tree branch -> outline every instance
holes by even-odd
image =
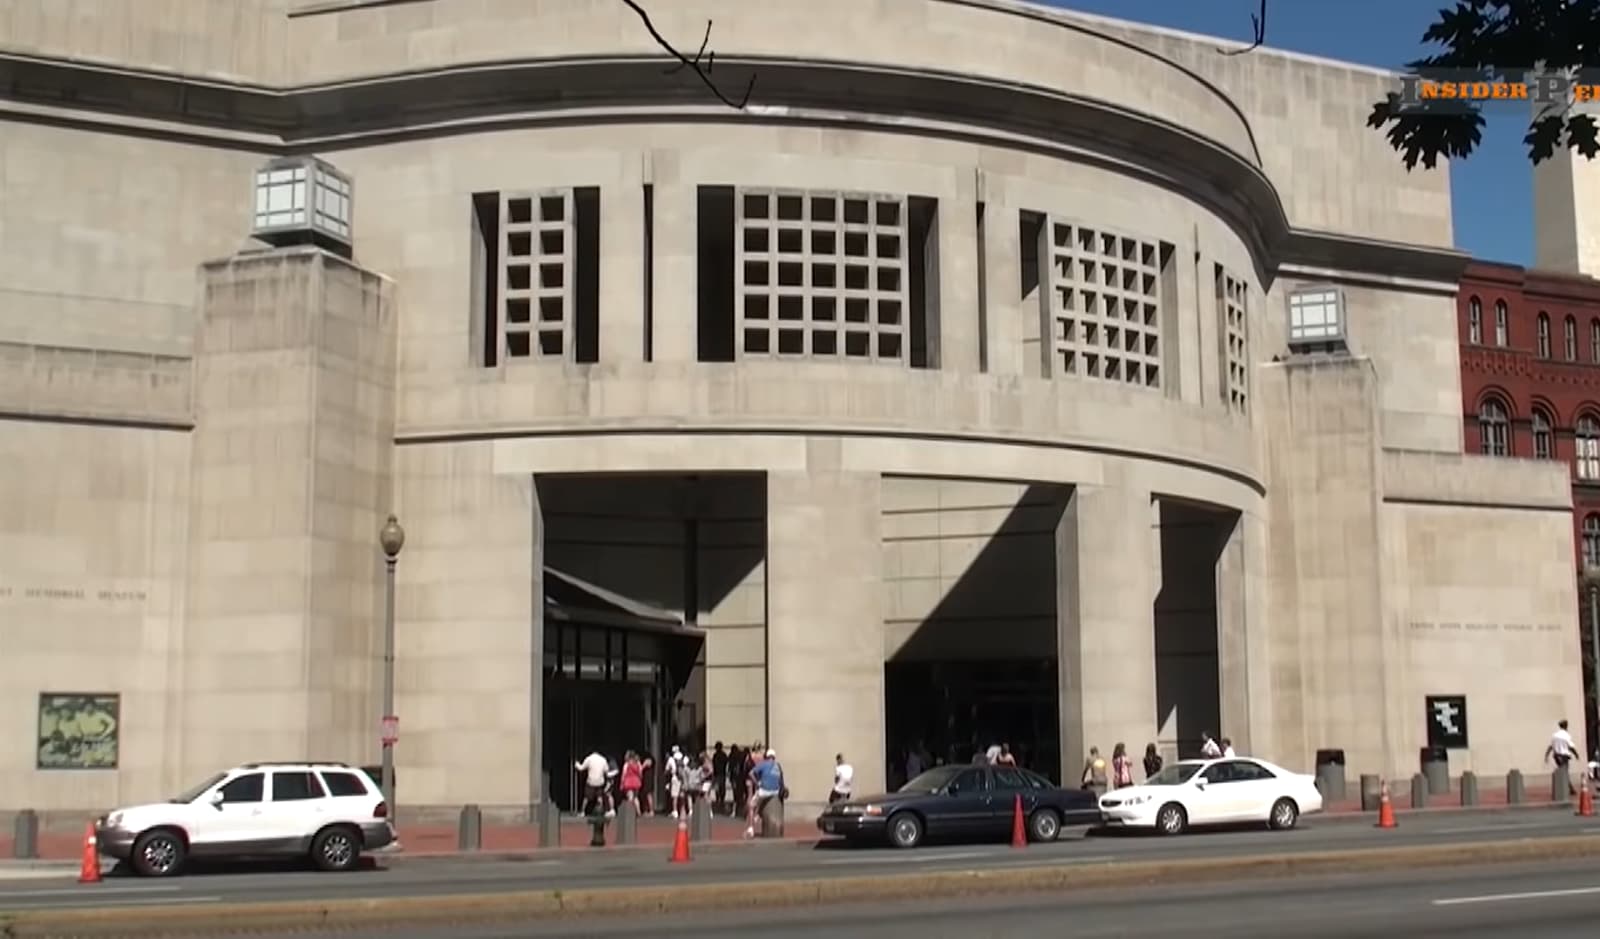
[[[692,57],[679,50],[658,31],[647,12],[638,0],[620,0],[636,13],[655,42],[677,62],[665,74],[674,74],[686,68],[691,69],[713,96],[727,106],[736,110],[743,110],[750,100],[755,83],[755,75],[751,76],[739,98],[735,100],[721,90],[712,77],[716,52],[707,50],[713,21],[708,20],[705,33],[700,47]]]
[[[1248,47],[1230,50],[1218,49],[1218,53],[1227,56],[1235,56],[1244,54],[1259,48],[1264,44],[1266,32],[1266,20],[1268,0],[1260,0],[1259,12],[1251,15],[1252,29],[1252,42]]]

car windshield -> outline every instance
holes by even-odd
[[[171,802],[177,804],[185,804],[192,803],[208,790],[224,779],[226,775],[225,773],[218,773],[200,784],[185,791],[172,799]]]
[[[1183,784],[1189,780],[1201,769],[1204,763],[1184,762],[1168,766],[1145,780],[1144,785],[1170,786]]]
[[[969,768],[965,766],[942,766],[925,771],[902,786],[898,791],[907,793],[934,792],[948,785],[959,771]]]

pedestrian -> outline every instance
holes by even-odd
[[[1114,747],[1112,761],[1112,773],[1111,784],[1112,788],[1120,788],[1133,785],[1132,763],[1129,757],[1124,743],[1118,742]]]
[[[605,756],[594,750],[580,761],[574,764],[577,771],[582,774],[584,786],[583,797],[580,806],[580,814],[586,815],[597,814],[605,810],[605,790],[609,769],[609,763]]]
[[[922,756],[920,742],[909,750],[906,757],[905,767],[906,781],[910,781],[923,773],[926,767],[926,763]]]
[[[1107,765],[1097,746],[1090,748],[1089,754],[1086,760],[1081,778],[1081,785],[1083,789],[1095,792],[1097,796],[1104,795],[1108,787]]]
[[[633,806],[636,812],[640,810],[639,794],[643,784],[643,777],[644,765],[635,751],[627,750],[625,756],[621,771],[620,786],[625,802]]]
[[[724,744],[720,740],[715,742],[712,754],[712,773],[714,794],[713,809],[714,814],[724,806],[727,793],[730,754],[724,750]]]
[[[726,769],[727,782],[731,791],[730,815],[736,815],[742,811],[747,799],[748,780],[746,770],[748,755],[743,747],[736,743],[731,745],[728,754]]]
[[[851,796],[853,785],[853,768],[845,759],[844,754],[836,754],[836,764],[833,782],[828,799],[830,804],[840,801],[848,800]]]
[[[778,762],[775,750],[767,749],[762,760],[754,768],[751,775],[755,793],[751,799],[745,838],[754,838],[756,833],[756,822],[758,818],[762,820],[762,833],[765,834],[765,822],[764,811],[770,801],[775,798],[782,801],[787,791],[784,785],[782,768]]]
[[[1201,735],[1202,739],[1201,755],[1205,759],[1218,759],[1222,757],[1222,751],[1218,744],[1211,736],[1208,731],[1202,731]]]
[[[1225,759],[1234,759],[1236,755],[1230,738],[1223,737],[1221,741],[1221,756]]]
[[[687,781],[688,769],[688,762],[679,746],[673,744],[664,767],[671,809],[670,817],[677,820],[681,813],[687,814],[687,794],[685,785]]]
[[[1163,761],[1154,742],[1149,742],[1146,748],[1143,760],[1143,765],[1147,780],[1158,774],[1163,766]]]
[[[1009,743],[1002,743],[998,754],[995,759],[995,765],[999,766],[1016,767],[1018,762],[1016,757],[1013,753]]]
[[[1577,795],[1577,790],[1571,779],[1569,768],[1575,749],[1575,744],[1568,729],[1568,720],[1560,719],[1544,755],[1545,762],[1553,762],[1566,781],[1570,794]]]

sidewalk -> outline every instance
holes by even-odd
[[[1395,810],[1401,817],[1418,812],[1463,814],[1556,809],[1559,804],[1548,799],[1549,793],[1526,792],[1523,803],[1508,805],[1504,788],[1480,788],[1477,806],[1462,807],[1458,791],[1429,797],[1427,809],[1412,809],[1409,790],[1389,793]],[[400,825],[400,848],[381,852],[384,858],[420,858],[459,855],[457,826],[446,824]],[[530,825],[484,826],[481,850],[465,855],[519,855],[559,849],[540,848],[537,827]],[[618,845],[615,818],[606,827],[607,850],[628,850],[635,847],[668,850],[676,835],[677,822],[663,815],[639,819],[635,846]],[[81,855],[82,835],[42,831],[39,836],[39,861],[76,861]],[[745,841],[743,820],[719,817],[713,820],[710,843],[722,846],[745,844],[773,844],[772,840]],[[589,850],[591,827],[582,819],[564,816],[560,830],[560,850],[577,849]],[[1329,803],[1317,817],[1331,821],[1350,821],[1373,817],[1375,813],[1360,810],[1359,796]],[[811,843],[819,839],[812,816],[791,814],[783,843]],[[0,834],[0,864],[11,864],[15,854],[9,832]],[[1576,803],[1567,803],[1567,811],[1576,811]]]
[[[384,856],[428,857],[458,854],[458,833],[455,825],[402,825],[398,829],[401,847],[397,850],[382,852]],[[481,854],[520,854],[549,849],[540,849],[537,828],[531,825],[486,826],[483,830]],[[39,861],[77,861],[81,856],[83,835],[41,831],[39,839]],[[676,836],[677,822],[668,816],[641,818],[638,823],[636,846],[669,849]],[[560,829],[560,849],[589,849],[592,828],[585,820],[564,816]],[[717,844],[744,844],[744,820],[719,817],[712,821],[711,842]],[[788,820],[786,841],[814,841],[818,837],[812,817]],[[0,864],[11,864],[15,855],[11,833],[0,834]],[[607,847],[632,847],[617,845],[617,822],[612,818],[606,827]]]

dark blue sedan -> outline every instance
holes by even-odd
[[[1093,792],[1060,788],[1036,773],[1015,767],[997,766],[948,765],[925,771],[893,793],[841,801],[828,806],[817,821],[821,833],[843,837],[853,842],[885,841],[898,848],[913,848],[927,839],[1008,839],[1012,832],[1016,801],[1020,795],[1026,832],[1030,841],[1054,841],[1064,827],[1098,824],[1101,815]]]

